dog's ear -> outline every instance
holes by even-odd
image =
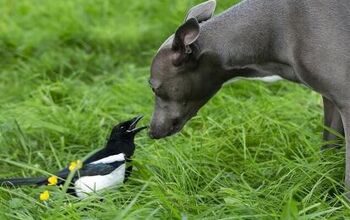
[[[203,21],[205,21],[209,19],[213,16],[216,6],[216,0],[211,0],[204,2],[195,6],[190,9],[186,16],[185,21],[189,20],[191,18],[196,18],[199,23]]]
[[[200,31],[200,27],[198,21],[194,18],[190,18],[183,24],[179,27],[175,33],[174,39],[173,41],[172,48],[175,53],[175,56],[173,61],[174,65],[178,65],[188,58],[191,53],[192,55],[193,49],[191,46],[197,39],[199,36]]]

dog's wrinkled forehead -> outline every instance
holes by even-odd
[[[173,64],[172,61],[174,54],[174,50],[173,52],[172,46],[174,38],[174,34],[173,34],[162,44],[154,58],[152,62],[151,69],[151,76],[150,81],[154,82],[153,84],[156,85],[156,84],[160,85],[160,82],[155,82],[157,81],[162,81],[173,76],[176,71],[176,69]]]

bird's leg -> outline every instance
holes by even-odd
[[[130,165],[126,168],[125,173],[124,183],[127,181],[132,172],[133,168],[133,167],[134,166]],[[126,159],[126,162],[129,163],[133,160],[130,159]]]

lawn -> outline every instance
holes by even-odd
[[[344,149],[320,152],[323,114],[320,96],[304,87],[286,82],[267,84],[261,82],[241,81],[226,86],[187,124],[183,131],[175,136],[156,141],[149,138],[146,132],[140,133],[136,139],[137,147],[133,163],[135,168],[130,180],[118,190],[109,190],[82,200],[63,193],[56,187],[28,187],[16,188],[0,187],[0,219],[346,219],[350,218],[350,207],[343,195]],[[149,123],[153,108],[153,96],[148,84],[150,62],[158,47],[181,23],[188,8],[201,1],[165,0],[161,1],[83,0],[20,0],[0,0],[0,177],[34,176],[54,171],[104,145],[111,128],[118,122],[141,114],[145,116],[141,124]],[[217,13],[237,2],[233,0],[219,0]],[[46,204],[38,200],[39,194],[47,189],[51,191],[50,199]]]

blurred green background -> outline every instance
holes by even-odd
[[[224,87],[177,136],[157,141],[150,140],[145,131],[138,136],[134,165],[136,169],[127,184],[117,190],[111,190],[81,201],[65,194],[56,188],[49,188],[52,193],[48,204],[42,204],[37,197],[46,187],[0,188],[0,219],[338,219],[350,218],[349,206],[343,195],[344,149],[321,153],[322,111],[320,97],[306,88],[287,82],[267,83],[242,81]],[[201,1],[179,0],[145,1],[99,0],[0,0],[0,177],[27,176],[41,175],[43,171],[52,172],[104,145],[106,137],[113,125],[118,122],[140,114],[144,115],[143,125],[148,123],[153,109],[153,96],[148,86],[149,68],[152,57],[165,39],[181,24],[188,9]],[[216,14],[238,2],[233,0],[219,0]]]

